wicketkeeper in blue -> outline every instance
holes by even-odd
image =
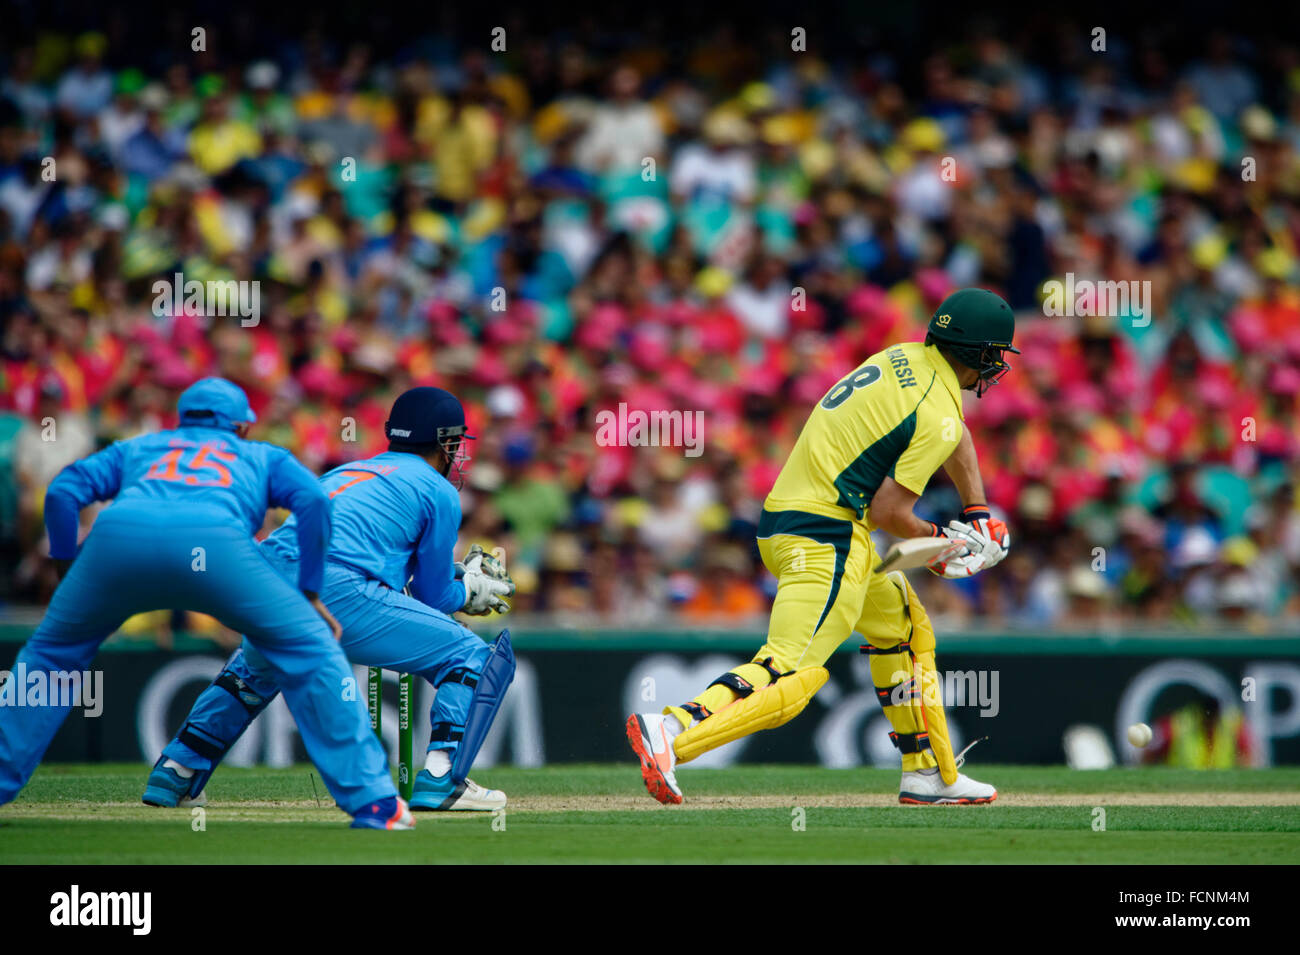
[[[346,464],[320,477],[320,485],[332,500],[334,531],[326,561],[321,598],[342,626],[342,648],[353,663],[421,675],[436,688],[425,768],[416,775],[410,808],[429,811],[495,810],[506,805],[505,794],[479,786],[466,777],[514,675],[515,664],[507,630],[489,645],[449,615],[459,610],[476,616],[510,609],[503,599],[515,590],[502,565],[475,546],[462,564],[455,563],[454,549],[461,520],[459,496],[448,477],[459,480],[469,441],[463,408],[454,396],[440,388],[422,387],[406,391],[394,402],[385,430],[390,449],[374,457]],[[162,807],[196,803],[217,764],[282,687],[253,640],[245,640],[213,683],[201,695],[174,739],[166,746],[147,782],[142,801]],[[267,561],[287,580],[302,572],[301,530],[295,514],[260,546]]]
[[[410,829],[414,821],[395,791],[383,749],[371,731],[364,703],[354,691],[354,675],[337,640],[339,626],[319,598],[331,528],[331,502],[315,478],[284,449],[244,438],[255,417],[242,390],[227,380],[207,377],[188,388],[178,400],[180,427],[116,443],[60,471],[46,493],[45,514],[51,553],[64,576],[39,627],[19,653],[14,670],[28,674],[84,671],[105,639],[133,614],[165,608],[203,612],[246,634],[262,665],[283,691],[308,752],[333,797],[358,828]],[[0,707],[0,805],[12,800],[25,785],[72,705]],[[298,559],[294,576],[279,574],[253,538],[269,506],[292,511]],[[99,515],[78,554],[79,511],[90,503],[110,499],[114,502]]]

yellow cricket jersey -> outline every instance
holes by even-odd
[[[916,342],[893,345],[872,356],[828,392],[811,413],[763,508],[769,512],[796,510],[833,518],[865,520],[873,495],[887,475],[919,496],[934,472],[950,457],[963,433],[961,391],[954,371],[935,347]]]

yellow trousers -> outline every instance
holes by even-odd
[[[686,705],[666,708],[687,726],[776,679],[779,674],[823,664],[857,630],[871,647],[871,670],[879,700],[895,731],[891,735],[901,752],[905,772],[939,765],[955,782],[955,767],[949,772],[950,759],[935,759],[950,753],[939,685],[934,668],[935,635],[929,617],[902,574],[876,574],[872,569],[878,560],[864,524],[796,511],[764,512],[759,527],[759,548],[764,563],[779,581],[765,643],[751,661],[725,674]]]

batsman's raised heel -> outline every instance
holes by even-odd
[[[673,745],[673,737],[664,726],[665,718],[658,714],[632,714],[626,722],[626,735],[640,762],[644,782],[650,795],[662,804],[681,804],[682,793],[675,779],[676,758]]]

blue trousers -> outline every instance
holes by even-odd
[[[445,749],[451,759],[461,738],[477,675],[490,655],[491,647],[453,618],[342,565],[329,562],[321,597],[343,628],[342,649],[352,663],[417,674],[437,688],[430,714],[431,736],[427,749]],[[281,688],[276,672],[251,640],[245,639],[216,680],[201,694],[178,733],[165,748],[162,755],[198,772],[190,792],[197,795],[212,771],[251,722],[272,701]],[[295,579],[297,565],[271,556],[268,561],[287,579]]]
[[[115,515],[111,508],[100,515],[81,552],[57,590],[40,626],[16,657],[28,671],[82,671],[89,666],[103,640],[133,614],[160,609],[185,609],[209,614],[243,633],[285,696],[308,752],[338,805],[350,815],[370,803],[396,795],[385,754],[370,729],[364,702],[347,689],[355,683],[348,661],[326,625],[293,583],[274,570],[259,547],[244,531],[196,512],[170,510],[153,524],[142,523],[140,515]],[[25,785],[72,706],[0,707],[0,805],[12,800]]]

